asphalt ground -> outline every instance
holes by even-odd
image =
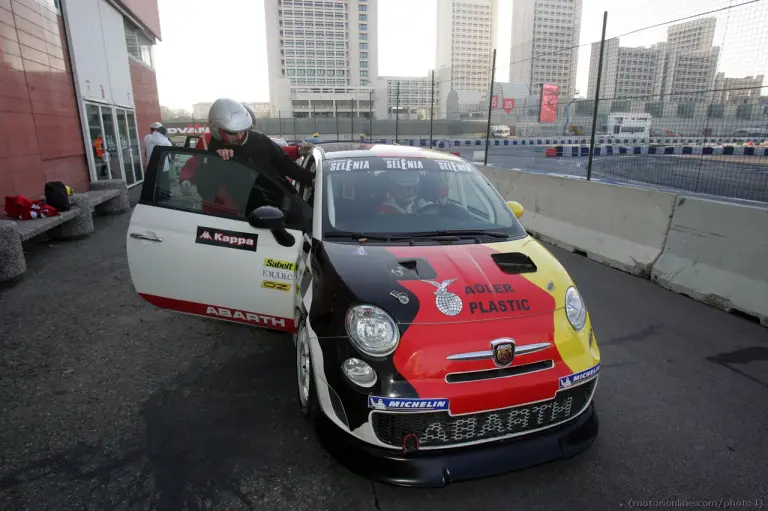
[[[768,329],[581,257],[552,248],[579,285],[592,315],[604,361],[596,398],[602,428],[594,446],[578,457],[499,477],[454,484],[439,490],[416,490],[371,483],[339,466],[326,454],[297,410],[293,347],[288,335],[163,312],[137,298],[131,284],[124,250],[129,214],[96,218],[96,231],[86,239],[66,242],[40,242],[27,248],[28,271],[20,282],[0,292],[0,509],[89,509],[419,510],[489,510],[626,509],[650,499],[701,502],[768,504]]]
[[[763,157],[744,156],[620,155],[604,156],[593,156],[592,178],[627,183],[643,184],[687,192],[754,201],[768,202],[768,165]],[[545,157],[543,148],[525,147],[498,147],[490,146],[488,154],[488,163],[498,168],[516,168],[529,171],[554,173],[586,177],[589,157]],[[483,147],[474,148],[461,150],[461,156],[469,161],[473,160],[474,150],[482,151]]]

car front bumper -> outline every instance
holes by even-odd
[[[404,455],[402,451],[381,448],[361,441],[341,429],[324,416],[317,424],[319,438],[325,449],[338,461],[354,472],[373,480],[402,486],[417,487],[442,487],[452,482],[482,478],[506,473],[577,455],[589,447],[598,433],[599,423],[593,401],[581,414],[566,423],[535,433],[509,439],[469,446],[423,451]]]

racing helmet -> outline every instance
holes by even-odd
[[[257,118],[255,112],[245,104],[243,104],[243,108],[244,107],[251,117],[252,121],[252,126],[251,126],[255,131],[256,124],[256,120]]]
[[[228,144],[240,144],[244,142],[247,137],[247,133],[253,124],[255,120],[247,108],[240,103],[232,99],[226,98],[220,98],[213,103],[209,111],[208,118],[211,129],[211,136]]]
[[[411,202],[416,199],[419,189],[420,177],[417,171],[402,170],[390,172],[389,181],[390,179],[390,192],[397,201],[406,202]]]

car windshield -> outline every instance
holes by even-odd
[[[496,237],[525,237],[525,231],[494,188],[474,166],[464,161],[418,157],[394,157],[364,156],[326,160],[323,164],[324,185],[323,224],[324,237],[334,238],[345,234],[418,236],[467,234],[471,235],[486,234]]]

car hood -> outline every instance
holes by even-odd
[[[326,273],[335,274],[353,302],[372,304],[384,309],[400,324],[436,324],[507,319],[544,314],[551,316],[552,312],[564,306],[564,293],[573,282],[556,258],[531,236],[518,240],[484,244],[453,244],[422,246],[377,245],[324,242]]]

